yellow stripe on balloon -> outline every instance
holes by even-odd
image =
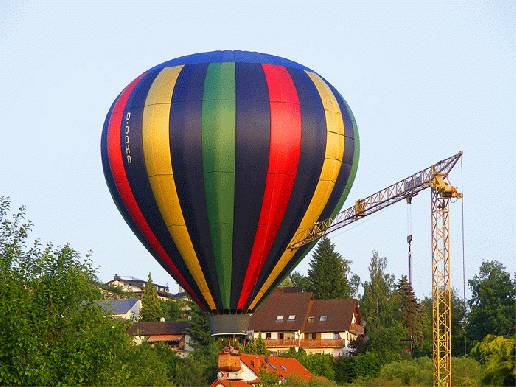
[[[148,93],[144,106],[142,128],[143,146],[145,161],[151,187],[160,212],[174,242],[207,303],[212,310],[216,309],[215,304],[202,271],[187,229],[180,205],[173,174],[169,141],[169,121],[171,100],[175,83],[184,65],[164,68],[155,79]]]
[[[305,71],[315,85],[321,98],[325,112],[327,131],[325,158],[317,186],[308,208],[294,236],[300,232],[312,226],[318,219],[327,203],[336,181],[341,167],[344,150],[344,124],[338,103],[334,95],[328,86],[317,74]],[[250,309],[253,309],[288,264],[296,252],[288,249],[284,252],[282,256],[250,305]],[[289,244],[293,243],[295,239],[292,239]]]

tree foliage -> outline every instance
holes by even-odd
[[[472,353],[478,360],[487,365],[487,369],[482,379],[483,385],[498,386],[516,386],[516,339],[507,339],[499,336],[491,335],[487,335],[482,342],[479,343],[473,348]]]
[[[349,280],[350,270],[350,261],[343,259],[341,255],[335,251],[335,245],[331,243],[327,237],[323,237],[319,242],[310,262],[310,267],[308,271],[308,291],[313,293],[315,299],[345,299],[355,297],[359,280],[358,276],[354,275]]]
[[[297,359],[298,361],[314,375],[318,376],[322,376],[330,380],[335,380],[335,372],[333,364],[334,360],[333,356],[329,354],[307,354],[305,350],[301,347],[296,351],[294,347],[290,347],[288,351],[280,353],[278,356],[282,357],[293,358]]]
[[[406,276],[402,276],[397,285],[397,289],[400,296],[400,300],[401,304],[400,307],[402,320],[401,321],[403,326],[409,335],[406,339],[411,340],[412,348],[419,348],[423,342],[423,312],[421,306],[416,298],[411,285],[408,281]]]
[[[467,334],[470,341],[474,343],[482,341],[489,334],[507,337],[514,337],[516,326],[516,318],[514,310],[516,301],[515,290],[516,292],[516,279],[511,280],[510,275],[502,264],[496,261],[482,262],[478,275],[468,281],[470,287],[472,291],[472,296],[469,302],[470,310],[467,325]]]
[[[161,305],[160,301],[157,294],[157,290],[152,281],[151,274],[149,272],[147,282],[146,282],[142,297],[142,307],[140,311],[140,321],[147,322],[158,322],[164,315]]]
[[[254,338],[254,337],[247,341],[245,346],[242,352],[247,354],[251,354],[263,356],[268,356],[269,352],[265,343],[260,333],[259,333],[257,338]]]
[[[452,356],[465,356],[465,330],[466,309],[464,299],[460,297],[458,292],[455,288],[451,288],[451,345]],[[433,327],[432,316],[432,300],[430,297],[426,297],[421,301],[421,305],[424,316],[423,317],[423,345],[418,349],[421,354],[431,355],[432,349],[432,331]]]
[[[121,354],[129,353],[131,349],[125,323],[106,318],[96,301],[101,299],[101,293],[96,285],[97,280],[89,261],[83,260],[77,252],[68,246],[54,248],[50,243],[44,247],[37,241],[31,246],[27,245],[28,234],[31,228],[31,222],[25,222],[23,208],[11,218],[9,217],[10,205],[9,199],[0,198],[0,309],[0,385],[14,385],[111,384],[117,381],[123,383],[124,374],[120,372],[124,360]]]
[[[189,329],[187,327],[187,332],[193,341],[193,346],[196,348],[201,348],[208,347],[216,341],[210,334],[210,327],[208,319],[209,314],[201,309],[196,303],[192,301],[188,301],[187,304],[189,309],[188,312],[188,319],[190,323]]]
[[[281,282],[280,287],[301,287],[304,291],[308,291],[310,287],[309,277],[305,276],[298,272],[293,272],[290,274]]]
[[[395,279],[394,275],[386,273],[387,263],[387,258],[379,258],[378,252],[374,251],[369,268],[370,281],[363,282],[364,293],[359,302],[360,310],[362,316],[367,323],[367,327],[368,331],[374,330],[375,328],[389,326],[395,322],[401,320],[400,305],[400,298],[399,294],[396,290]]]

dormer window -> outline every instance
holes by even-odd
[[[296,316],[297,315],[289,315],[288,318],[289,321],[291,321],[295,320]]]
[[[327,316],[320,316],[319,320],[320,322],[324,322],[327,321]]]
[[[278,315],[276,319],[276,321],[283,321],[284,316],[282,315]]]
[[[307,320],[309,322],[314,322],[315,320],[315,316],[309,316]]]

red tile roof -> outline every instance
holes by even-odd
[[[306,381],[310,380],[315,377],[297,360],[292,358],[286,358],[270,356],[262,356],[246,354],[240,354],[240,361],[250,369],[258,376],[261,369],[265,369],[268,372],[273,372],[278,374],[282,380],[289,376],[294,375]],[[260,383],[260,379],[256,379],[248,381],[238,380],[223,379],[221,380],[217,380],[210,386],[213,387],[222,386],[229,387],[230,385],[234,387],[247,387],[256,385]]]
[[[255,373],[258,375],[261,368],[265,368],[267,372],[274,372],[280,375],[281,379],[289,375],[294,374],[307,381],[312,378],[312,374],[296,359],[271,356],[262,356],[246,354],[240,354],[241,361]]]

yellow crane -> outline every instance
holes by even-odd
[[[462,151],[455,155],[443,160],[380,191],[364,199],[357,200],[353,206],[339,213],[333,217],[316,223],[310,228],[298,233],[289,248],[294,250],[325,235],[350,224],[366,216],[374,213],[404,199],[410,202],[413,197],[426,188],[431,188],[432,255],[433,344],[434,386],[451,386],[451,299],[450,266],[449,213],[449,201],[454,198],[459,199],[463,196],[449,183],[448,175],[461,157]]]

